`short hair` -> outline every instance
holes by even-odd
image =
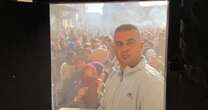
[[[128,31],[133,30],[137,31],[138,33],[139,34],[140,34],[139,30],[135,25],[129,24],[123,24],[118,27],[116,29],[114,33],[114,34],[118,32]]]

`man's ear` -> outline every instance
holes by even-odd
[[[140,50],[142,54],[144,50],[144,41],[145,40],[141,39],[140,44],[140,48],[142,50]]]
[[[114,42],[112,45],[113,50],[115,51],[116,46]]]
[[[144,40],[142,40],[141,43],[141,47],[143,50],[144,46]]]
[[[142,45],[143,47],[144,45],[144,38],[142,37],[140,37],[140,41]]]

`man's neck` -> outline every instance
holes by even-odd
[[[140,58],[136,60],[133,64],[129,65],[129,67],[133,68],[138,64],[139,64],[142,58],[141,56]]]

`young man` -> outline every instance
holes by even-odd
[[[143,45],[144,43],[136,26],[129,24],[120,25],[116,30],[114,34],[114,40],[116,55],[119,62],[121,68],[119,72],[113,73],[108,77],[106,84],[105,92],[100,104],[99,110],[164,110],[164,79],[160,76],[158,72],[153,70],[152,67],[145,63],[146,62],[142,54],[143,52]]]

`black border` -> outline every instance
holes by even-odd
[[[2,30],[1,34],[2,36],[0,42],[2,54],[1,59],[1,72],[2,74],[0,82],[2,89],[0,94],[3,101],[1,109],[10,110],[29,110],[52,110],[51,101],[51,80],[50,73],[51,75],[50,58],[50,37],[49,3],[65,3],[88,2],[105,2],[128,1],[126,0],[69,0],[33,0],[33,3],[28,3],[16,2],[13,0],[3,0],[0,6],[1,10],[1,21],[0,19]],[[183,70],[183,64],[180,59],[181,55],[179,45],[179,38],[180,20],[182,15],[181,4],[181,0],[169,0],[169,18],[168,38],[167,71],[168,71],[167,78],[167,93],[166,110],[176,110],[181,108],[178,103],[178,94],[179,88],[177,88],[177,83],[179,75],[178,72]],[[132,1],[140,1],[138,0],[129,0]],[[147,0],[141,0],[144,1],[149,1]]]

